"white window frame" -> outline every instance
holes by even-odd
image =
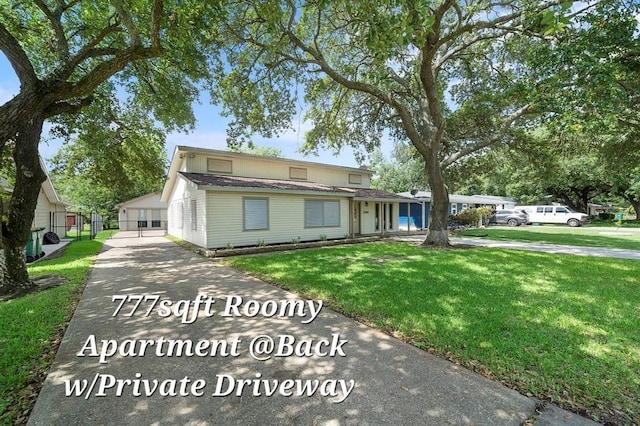
[[[304,222],[305,228],[335,228],[341,226],[341,205],[340,200],[324,199],[304,199]],[[322,223],[318,224],[314,223],[310,224],[311,217],[309,216],[310,210],[312,204],[321,205],[321,213],[317,218],[321,217]],[[337,223],[327,223],[327,220],[331,217],[327,216],[333,212],[327,210],[328,205],[337,205],[337,213],[335,216]]]
[[[197,199],[193,199],[190,203],[191,211],[191,230],[197,231]]]
[[[183,229],[184,217],[184,206],[183,202],[177,202],[176,205],[176,225],[178,229]]]
[[[162,226],[162,213],[160,209],[152,209],[151,212],[151,228],[161,228]],[[157,223],[157,226],[154,225]]]

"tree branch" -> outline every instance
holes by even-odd
[[[74,103],[68,102],[58,102],[54,103],[48,107],[44,110],[43,115],[46,119],[60,114],[76,114],[83,108],[90,105],[94,100],[93,96],[89,96],[79,100],[79,101]]]
[[[152,11],[151,34],[151,44],[152,48],[157,49],[161,49],[161,38],[160,34],[161,20],[163,13],[163,0],[154,0],[153,10]]]
[[[114,7],[118,16],[122,21],[128,32],[130,37],[130,46],[141,46],[142,44],[141,37],[129,13],[124,6],[121,0],[111,0],[111,3]],[[155,11],[155,7],[159,0],[154,1],[154,13]]]
[[[32,65],[26,53],[22,48],[19,43],[0,21],[0,48],[7,58],[15,72],[22,86],[33,86],[37,84],[38,78]]]
[[[514,112],[505,119],[497,133],[491,137],[477,142],[462,149],[443,160],[440,165],[443,169],[454,163],[461,158],[472,153],[480,150],[498,142],[507,132],[515,121],[524,115],[531,112],[530,105],[527,104]]]
[[[54,12],[41,0],[34,0],[34,2],[43,12],[51,24],[56,36],[56,51],[58,56],[58,60],[63,63],[69,55],[68,41],[65,34],[61,21],[61,15],[64,10],[61,4]]]
[[[68,84],[67,90],[64,94],[65,98],[76,97],[83,97],[90,93],[99,85],[124,68],[130,63],[142,59],[148,59],[161,56],[163,50],[153,48],[133,47],[119,53],[112,58],[99,64],[89,72],[76,83]]]

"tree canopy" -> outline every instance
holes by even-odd
[[[551,32],[567,27],[570,4],[553,1],[510,1],[494,3],[480,1],[448,0],[418,2],[380,1],[267,1],[235,0],[226,3],[228,18],[222,30],[228,43],[224,58],[230,63],[212,91],[213,98],[226,106],[226,113],[232,116],[230,139],[242,142],[253,132],[270,134],[288,126],[297,104],[298,89],[303,92],[308,110],[305,117],[314,126],[306,135],[304,150],[310,153],[320,145],[338,150],[343,146],[351,146],[360,152],[373,150],[387,132],[398,141],[411,143],[421,156],[432,193],[429,231],[424,244],[447,245],[446,221],[448,200],[444,171],[461,159],[499,143],[508,143],[517,131],[515,124],[523,123],[530,114],[538,112],[528,95],[536,82],[529,79],[527,53],[535,43],[551,43]]]
[[[7,58],[20,82],[20,92],[0,107],[0,159],[9,149],[16,169],[15,187],[3,217],[2,240],[9,276],[3,276],[0,291],[6,292],[30,285],[22,253],[32,220],[40,185],[45,176],[39,165],[38,148],[44,120],[54,120],[58,125],[58,133],[78,142],[84,147],[71,148],[68,144],[69,155],[96,154],[94,170],[109,163],[99,163],[124,130],[120,123],[139,121],[156,138],[149,145],[151,151],[156,152],[159,141],[145,120],[161,123],[165,129],[188,128],[195,122],[190,106],[198,97],[198,82],[216,67],[214,38],[221,14],[218,2],[163,0],[115,0],[97,3],[93,1],[0,0],[0,48]],[[130,145],[144,143],[133,138]],[[101,146],[99,136],[107,143]],[[85,109],[93,104],[97,105],[92,109]],[[119,148],[125,151],[127,143]],[[146,150],[137,150],[140,156]]]

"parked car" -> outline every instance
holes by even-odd
[[[572,227],[580,226],[588,221],[588,217],[587,214],[579,212],[574,212],[566,206],[556,205],[539,205],[535,206],[515,206],[516,209],[525,211],[529,217],[529,222],[534,223],[547,223],[566,224]]]
[[[519,210],[505,209],[501,209],[495,211],[493,215],[489,219],[489,224],[505,224],[511,226],[519,226],[528,223],[529,221],[528,215],[523,211]]]

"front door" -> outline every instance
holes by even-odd
[[[352,220],[353,226],[353,230],[354,234],[360,234],[361,232],[360,219],[361,219],[360,212],[360,203],[361,202],[357,201],[353,203],[353,216]]]

